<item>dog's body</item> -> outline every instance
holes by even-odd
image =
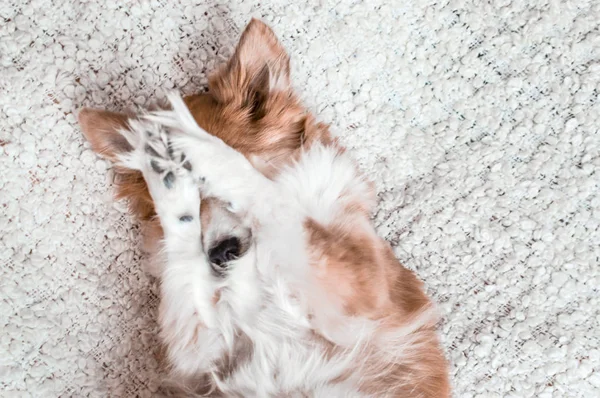
[[[297,102],[290,88],[288,58],[269,28],[253,20],[242,36],[233,59],[211,79],[210,94],[188,98],[185,105],[178,97],[171,97],[173,109],[136,120],[106,112],[83,110],[79,120],[94,149],[120,164],[120,196],[129,198],[132,208],[147,228],[147,246],[162,248],[153,252],[160,266],[161,289],[160,326],[172,371],[173,386],[183,395],[238,396],[309,396],[340,397],[363,396],[448,397],[449,391],[446,366],[435,331],[436,316],[416,277],[398,263],[388,245],[377,236],[368,218],[374,204],[373,186],[363,177],[343,148],[330,137],[326,126],[316,123]]]

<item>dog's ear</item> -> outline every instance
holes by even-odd
[[[123,114],[88,108],[84,108],[79,113],[78,119],[84,135],[91,144],[93,150],[102,156],[114,162],[117,155],[132,150],[131,146],[123,136],[119,132],[119,130],[127,127],[128,116]]]
[[[118,155],[129,151],[133,149],[124,137],[120,134],[119,129],[128,129],[128,115],[95,109],[85,108],[79,112],[79,122],[85,137],[87,138],[95,152],[113,162],[117,160]],[[139,171],[116,167],[115,171],[116,197],[129,199],[129,210],[142,221],[151,220],[155,213],[153,203],[142,174]]]
[[[262,117],[267,110],[269,99],[280,94],[287,94],[291,88],[290,79],[290,60],[288,54],[280,43],[272,30],[265,23],[253,18],[242,34],[234,54],[225,66],[211,77],[209,81],[209,90],[217,101],[247,109],[256,118]]]

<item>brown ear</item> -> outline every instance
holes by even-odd
[[[132,150],[132,148],[125,138],[117,131],[122,128],[127,128],[128,115],[88,108],[84,108],[79,113],[78,119],[84,135],[91,144],[93,150],[102,156],[107,158],[112,161],[116,160],[116,155]]]
[[[280,43],[272,30],[265,23],[253,18],[242,34],[233,56],[223,68],[212,76],[209,81],[209,89],[217,101],[247,108],[258,118],[270,96],[280,93],[286,93],[291,89],[290,80],[290,60],[288,54]]]
[[[79,121],[84,134],[91,144],[93,151],[112,161],[116,160],[118,154],[130,151],[133,149],[123,136],[119,133],[119,129],[128,127],[128,115],[88,108],[84,108],[79,113]],[[154,215],[154,206],[143,176],[139,171],[120,168],[115,168],[116,197],[128,199],[130,211],[142,221],[150,220]]]

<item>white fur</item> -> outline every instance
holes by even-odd
[[[358,175],[352,161],[336,150],[317,145],[303,154],[297,163],[283,170],[275,181],[265,178],[240,154],[197,126],[179,96],[170,96],[173,110],[148,115],[143,121],[133,124],[125,134],[136,150],[122,159],[122,165],[143,171],[164,230],[164,256],[166,263],[162,272],[160,319],[162,334],[176,378],[186,380],[207,373],[212,385],[228,396],[279,396],[284,393],[328,397],[359,397],[360,371],[365,347],[376,324],[368,320],[345,317],[339,307],[311,280],[302,222],[308,215],[323,223],[330,222],[344,204],[339,201],[341,194],[368,196],[368,186]],[[198,186],[201,180],[201,196],[213,196],[231,204],[232,211],[248,220],[253,227],[253,244],[245,255],[230,265],[230,273],[223,279],[212,274],[201,240]],[[191,176],[169,161],[161,165],[174,168],[177,178],[173,187],[169,190],[150,165],[150,158],[143,149],[148,129],[160,136],[167,131],[175,151],[183,151],[192,164]],[[226,378],[220,372],[218,361],[227,354],[238,355],[240,335],[252,342],[253,356]],[[398,331],[384,348],[390,357],[406,348],[405,336],[411,331]],[[321,343],[312,336],[314,330],[343,349],[335,355],[326,357]],[[332,381],[348,371],[352,375],[340,383]],[[193,216],[193,222],[180,222],[182,214]],[[218,290],[220,297],[216,305],[212,302]]]

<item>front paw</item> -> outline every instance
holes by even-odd
[[[184,223],[199,220],[200,203],[199,182],[193,175],[192,165],[182,151],[175,150],[171,143],[171,135],[166,127],[153,124],[140,122],[132,125],[130,132],[135,138],[129,137],[130,142],[135,142],[135,150],[122,161],[127,167],[136,168],[142,172],[155,206],[156,211],[162,222],[177,220]]]

